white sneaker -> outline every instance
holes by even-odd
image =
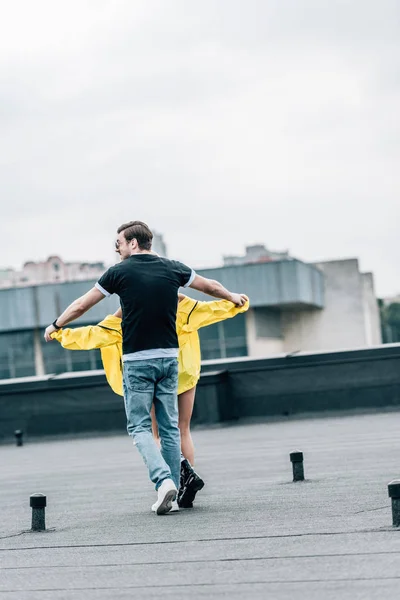
[[[171,502],[171,509],[169,512],[173,513],[174,512],[179,512],[179,506],[177,500]],[[155,512],[156,510],[156,504],[153,504],[152,507],[152,511]]]
[[[171,479],[165,479],[161,485],[158,489],[158,498],[156,503],[152,507],[152,511],[159,515],[165,514],[172,510],[172,503],[176,500],[177,494],[177,489],[175,485]]]

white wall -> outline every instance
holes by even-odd
[[[363,289],[364,311],[365,326],[367,343],[368,346],[375,346],[382,343],[382,339],[380,318],[380,314],[375,293],[373,277],[372,273],[361,273]]]
[[[258,315],[256,320],[256,315],[255,310],[250,308],[246,314],[246,338],[248,350],[248,356],[257,358],[280,354],[284,352],[284,340],[280,337],[270,337],[266,335],[265,327],[257,327],[257,319],[260,323],[260,316],[262,320],[262,309],[257,309]]]
[[[363,276],[359,271],[358,259],[349,259],[319,263],[315,265],[323,270],[325,277],[325,308],[321,310],[289,311],[283,312],[282,317],[284,340],[284,348],[285,352],[350,349],[364,347],[377,342],[376,329],[376,315],[371,316],[371,307],[373,303],[370,292],[365,293]],[[367,296],[369,309],[367,317],[371,317],[371,325],[366,325],[366,298]]]

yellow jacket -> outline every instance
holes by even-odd
[[[198,329],[235,316],[248,310],[249,301],[242,307],[238,307],[226,300],[222,300],[207,302],[197,301],[186,296],[178,305],[176,324],[176,328],[179,344],[179,360],[178,395],[194,387],[200,378],[201,356]],[[121,319],[110,314],[97,325],[72,329],[68,328],[59,330],[50,336],[59,341],[64,348],[72,350],[81,350],[100,349],[103,365],[108,383],[116,394],[123,395],[122,376],[122,336]]]

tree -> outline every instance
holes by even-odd
[[[394,302],[386,306],[382,300],[378,300],[379,309],[380,309],[382,329],[382,338],[384,343],[395,343],[400,342],[400,303]]]
[[[391,326],[396,328],[400,328],[400,303],[392,303],[386,307],[386,317],[387,323]]]

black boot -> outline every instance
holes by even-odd
[[[196,493],[204,487],[204,482],[198,474],[194,470],[187,459],[184,459],[181,463],[181,482],[178,497],[178,505],[182,508],[189,508],[193,507],[193,501],[196,495]]]

